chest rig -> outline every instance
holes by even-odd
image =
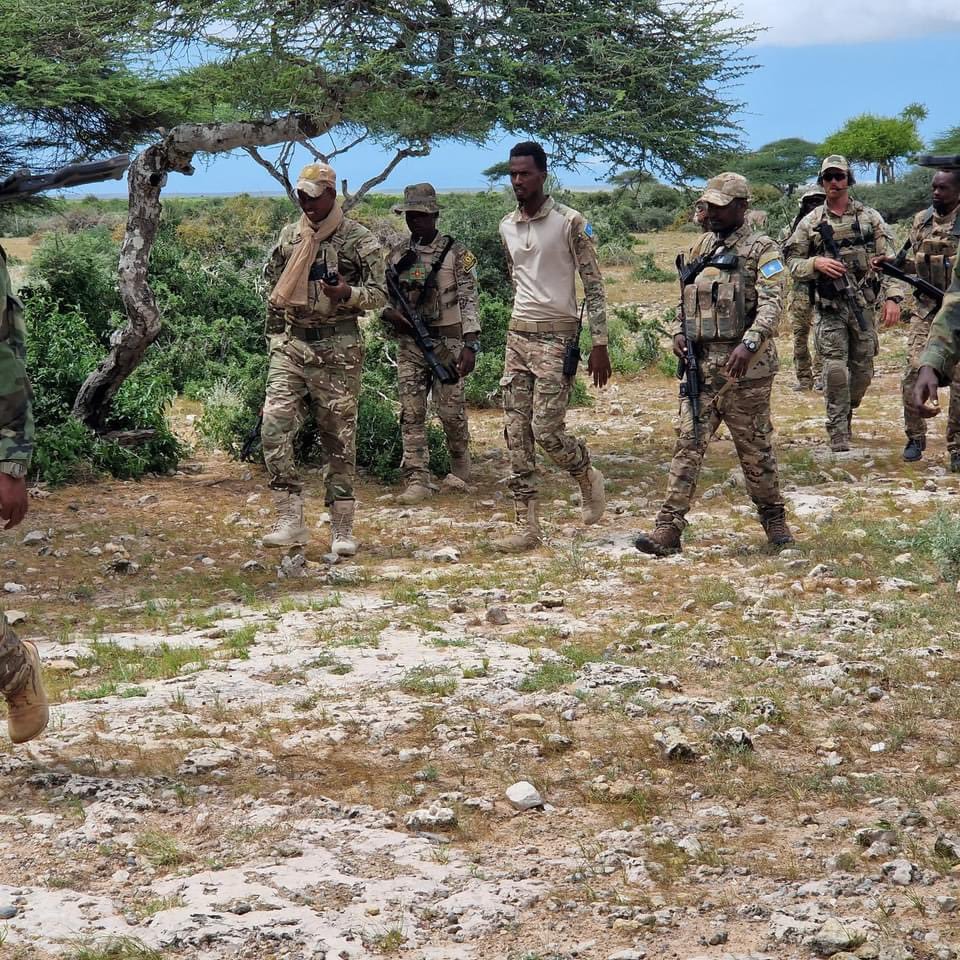
[[[400,286],[408,303],[418,311],[425,322],[431,325],[437,325],[448,311],[459,304],[455,279],[441,288],[438,282],[442,264],[453,245],[454,238],[447,236],[439,255],[430,259],[424,252],[412,247],[408,249],[397,263],[396,267]]]
[[[859,218],[859,212],[855,210],[852,222],[832,223],[834,239],[839,249],[840,260],[846,266],[853,281],[867,304],[876,302],[880,287],[879,278],[871,272],[870,259],[877,254],[877,244],[874,230],[871,224],[862,225]],[[818,275],[817,291],[822,300],[834,300],[837,296],[837,288],[835,283]],[[818,237],[816,242],[819,254],[824,254],[823,243]],[[821,222],[828,222],[825,206]]]
[[[729,265],[705,267],[692,282],[683,287],[684,316],[692,338],[699,343],[707,343],[739,340],[751,324],[747,314],[745,281],[740,265],[741,258],[730,254],[724,259],[729,260]]]
[[[930,208],[922,228],[924,235],[914,253],[913,259],[918,276],[944,291],[950,284],[955,255],[960,237],[960,211],[951,225],[934,223],[934,210]]]

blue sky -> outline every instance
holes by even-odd
[[[752,147],[791,135],[819,142],[851,116],[865,112],[892,115],[914,100],[925,104],[930,112],[920,131],[928,139],[960,123],[956,102],[956,62],[960,33],[960,3],[940,8],[941,0],[922,0],[922,15],[912,8],[921,0],[872,0],[868,18],[843,16],[844,24],[862,24],[881,39],[858,43],[853,28],[842,32],[851,42],[822,44],[828,21],[835,30],[837,5],[818,0],[798,0],[785,12],[763,0],[744,0],[745,19],[759,21],[776,11],[762,42],[750,49],[758,66],[731,95],[746,105],[740,118],[747,144]],[[381,189],[400,191],[404,184],[428,180],[441,189],[485,187],[482,169],[505,157],[514,137],[480,147],[459,144],[439,145],[429,157],[404,160]],[[206,161],[198,156],[194,176],[171,175],[166,193],[278,192],[274,181],[243,153]],[[373,145],[362,145],[338,160],[337,171],[354,188],[382,168],[388,155]],[[578,172],[559,171],[561,180],[568,186],[596,185],[598,172],[585,168]],[[117,194],[116,184],[100,187],[102,194]],[[855,7],[860,0],[846,0],[845,11]],[[911,30],[924,35],[900,37]]]

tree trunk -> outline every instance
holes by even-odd
[[[333,125],[338,118],[334,116],[323,121],[294,115],[273,121],[212,124],[182,124],[172,129],[161,142],[142,151],[131,164],[128,176],[129,201],[127,227],[121,248],[118,270],[119,288],[127,319],[127,325],[113,334],[110,351],[83,383],[74,402],[73,415],[97,433],[105,430],[114,398],[119,388],[136,368],[161,329],[162,319],[149,282],[148,269],[150,255],[160,222],[161,209],[160,194],[170,171],[193,174],[192,159],[197,152],[218,153],[248,146],[258,146],[316,136]]]

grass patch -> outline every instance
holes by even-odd
[[[112,937],[98,943],[79,946],[69,954],[68,960],[163,960],[163,954],[147,946],[135,938],[121,937]]]
[[[573,682],[576,675],[573,669],[566,663],[553,661],[541,663],[536,670],[524,677],[517,689],[521,692],[555,691]]]
[[[222,644],[222,648],[231,653],[234,659],[248,660],[250,648],[257,635],[257,628],[253,625],[247,625],[230,633]]]
[[[399,686],[402,691],[409,694],[424,696],[449,696],[457,689],[457,681],[448,670],[438,667],[422,666],[409,669],[401,679]]]
[[[913,548],[919,553],[930,558],[936,565],[942,577],[948,581],[955,581],[960,578],[960,516],[939,509],[932,517],[923,524],[913,541]]]
[[[175,837],[161,831],[146,831],[137,838],[136,847],[146,859],[154,866],[160,867],[175,866],[191,861],[194,857],[190,852],[182,848]]]
[[[676,273],[659,267],[656,263],[652,252],[647,251],[637,254],[636,265],[630,275],[632,280],[654,282],[669,282],[677,279]]]

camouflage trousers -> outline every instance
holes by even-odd
[[[591,464],[586,444],[566,432],[565,420],[572,384],[563,374],[563,359],[566,348],[572,337],[558,334],[539,334],[508,331],[504,375],[501,381],[505,419],[505,435],[511,463],[511,475],[508,485],[516,501],[526,502],[536,497],[538,490],[535,453],[536,442],[554,463],[577,478],[585,473]]]
[[[15,691],[21,688],[28,678],[30,669],[29,662],[24,655],[24,649],[12,627],[7,622],[4,612],[0,609],[0,695]]]
[[[848,435],[851,412],[859,406],[873,378],[874,372],[874,360],[879,345],[872,308],[865,307],[863,311],[868,323],[868,330],[861,331],[855,318],[844,310],[821,307],[817,312],[815,331],[815,343],[822,360],[827,433],[831,437]]]
[[[294,439],[308,412],[312,412],[324,460],[325,502],[328,506],[336,500],[353,499],[356,454],[355,449],[358,398],[360,393],[363,346],[358,332],[334,335],[318,341],[305,342],[287,333],[271,337],[269,365],[263,414],[262,445],[271,488],[301,492],[302,485],[294,459]]]
[[[809,340],[814,318],[814,308],[809,299],[806,284],[792,286],[785,311],[790,320],[794,346],[794,363],[797,382],[803,385],[811,385],[822,376],[821,357],[815,347],[811,358]]]
[[[689,401],[682,398],[679,412],[678,435],[670,467],[667,494],[656,519],[657,526],[674,526],[680,533],[686,526],[685,517],[691,506],[703,460],[709,441],[721,423],[725,423],[731,434],[744,475],[746,488],[762,519],[783,509],[784,504],[780,491],[778,470],[772,442],[773,430],[770,413],[773,376],[736,382],[721,397],[717,395],[727,379],[719,375],[706,377],[701,389],[697,432],[695,436],[693,414]]]
[[[910,319],[908,334],[908,358],[901,382],[902,394],[904,406],[904,421],[906,436],[911,439],[924,439],[927,432],[927,421],[909,409],[909,405],[912,401],[912,395],[918,377],[920,356],[925,348],[931,328],[933,316],[925,318],[915,314]],[[960,365],[954,368],[953,378],[950,387],[950,398],[946,428],[947,449],[951,452],[960,452]]]
[[[398,341],[397,361],[398,367],[398,388],[401,407],[400,419],[403,444],[402,472],[406,482],[427,484],[429,480],[429,453],[426,428],[428,401],[428,394],[432,391],[438,416],[443,428],[451,458],[462,458],[468,453],[469,435],[465,401],[465,387],[463,378],[454,384],[441,384],[434,378],[424,357],[411,336],[399,336]],[[464,348],[462,338],[445,338],[441,342],[455,363]]]

